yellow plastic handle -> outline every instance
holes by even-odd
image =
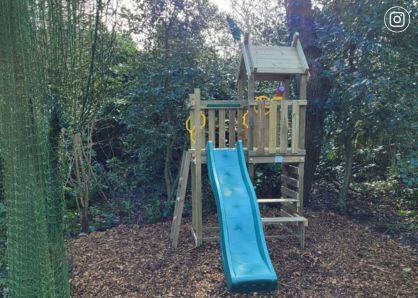
[[[200,113],[202,118],[202,123],[200,128],[204,128],[206,124],[206,118],[205,114],[201,111]]]
[[[247,110],[242,117],[242,122],[243,126],[247,129],[249,128],[249,125],[248,125],[246,120],[249,113],[249,111]]]
[[[185,123],[186,129],[189,133],[191,143],[194,144],[196,143],[194,136],[195,127],[191,128],[190,125],[191,120],[191,116],[189,116],[186,121]]]
[[[191,120],[191,116],[189,116],[186,121],[185,123],[186,129],[189,133],[192,144],[195,144],[196,142],[194,135],[195,130],[195,126],[194,125],[191,129],[190,124]],[[201,129],[205,127],[206,123],[206,117],[204,113],[202,112],[200,112],[202,119],[202,123],[200,127]]]
[[[269,100],[271,100],[268,96],[262,95],[257,97],[256,96],[256,101]],[[255,105],[254,107],[253,105],[253,109],[256,114],[258,114],[258,110]],[[271,112],[269,111],[264,114],[267,115]]]
[[[263,96],[258,96],[256,99],[256,101],[266,100],[270,100],[271,99],[267,96],[261,95]]]

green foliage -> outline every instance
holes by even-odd
[[[134,217],[137,220],[150,222],[170,217],[173,207],[173,196],[176,191],[181,155],[186,148],[188,141],[184,126],[188,113],[188,99],[194,88],[200,87],[205,98],[222,99],[230,99],[235,90],[233,75],[237,61],[235,54],[222,57],[215,44],[208,43],[206,33],[211,30],[218,30],[219,34],[228,35],[228,28],[224,18],[217,14],[215,8],[206,1],[176,1],[136,1],[138,8],[135,13],[127,13],[127,19],[136,21],[131,29],[140,31],[146,37],[140,50],[136,49],[129,38],[120,36],[116,39],[117,43],[110,81],[116,92],[110,103],[103,107],[98,119],[108,119],[110,113],[112,120],[99,120],[95,139],[105,138],[112,133],[118,134],[117,139],[118,144],[96,146],[97,158],[102,166],[96,168],[99,183],[111,202],[112,210],[125,210],[122,217],[118,216],[121,221],[132,211],[143,215]],[[118,152],[113,151],[114,145],[118,146]]]
[[[391,33],[384,27],[382,17],[391,4],[387,3],[375,5],[373,1],[361,1],[347,2],[335,0],[324,5],[323,10],[317,11],[323,48],[321,59],[327,67],[329,77],[332,81],[333,86],[327,103],[326,138],[321,165],[321,176],[337,184],[346,179],[342,176],[347,170],[348,157],[353,156],[352,174],[349,179],[356,185],[370,181],[387,180],[394,175],[401,181],[406,179],[408,183],[402,182],[406,188],[416,188],[416,171],[405,164],[406,159],[412,161],[409,156],[416,154],[416,113],[415,94],[417,75],[414,69],[414,48],[411,38],[416,26],[413,22],[408,30],[401,34]],[[404,6],[413,10],[413,4],[404,2]],[[398,198],[404,197],[405,193],[396,192]]]

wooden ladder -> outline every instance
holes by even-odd
[[[177,248],[182,217],[184,206],[185,196],[187,188],[189,174],[191,161],[192,152],[189,150],[183,152],[181,165],[180,170],[180,174],[177,191],[175,208],[171,227],[170,238],[173,247]]]

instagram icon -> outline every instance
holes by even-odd
[[[387,10],[384,17],[384,22],[386,27],[389,31],[397,33],[405,31],[408,27],[410,23],[410,16],[407,10],[404,8],[400,6],[394,6]]]

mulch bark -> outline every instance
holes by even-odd
[[[135,226],[121,226],[102,232],[96,232],[76,238],[72,242],[71,249],[73,269],[72,274],[73,297],[251,297],[255,296],[270,297],[334,297],[338,296],[383,297],[418,297],[417,259],[407,248],[401,247],[393,240],[387,236],[377,233],[365,225],[355,223],[337,214],[322,212],[311,212],[306,215],[309,220],[305,252],[300,251],[297,239],[271,239],[267,241],[272,261],[280,278],[280,289],[272,293],[254,293],[246,295],[230,294],[226,287],[220,259],[219,242],[212,242],[194,249],[190,232],[190,222],[186,219],[181,232],[178,250],[170,249],[169,240],[170,223]],[[208,217],[209,225],[216,225],[216,216]],[[274,232],[270,228],[266,233]],[[275,232],[282,232],[278,227]]]

